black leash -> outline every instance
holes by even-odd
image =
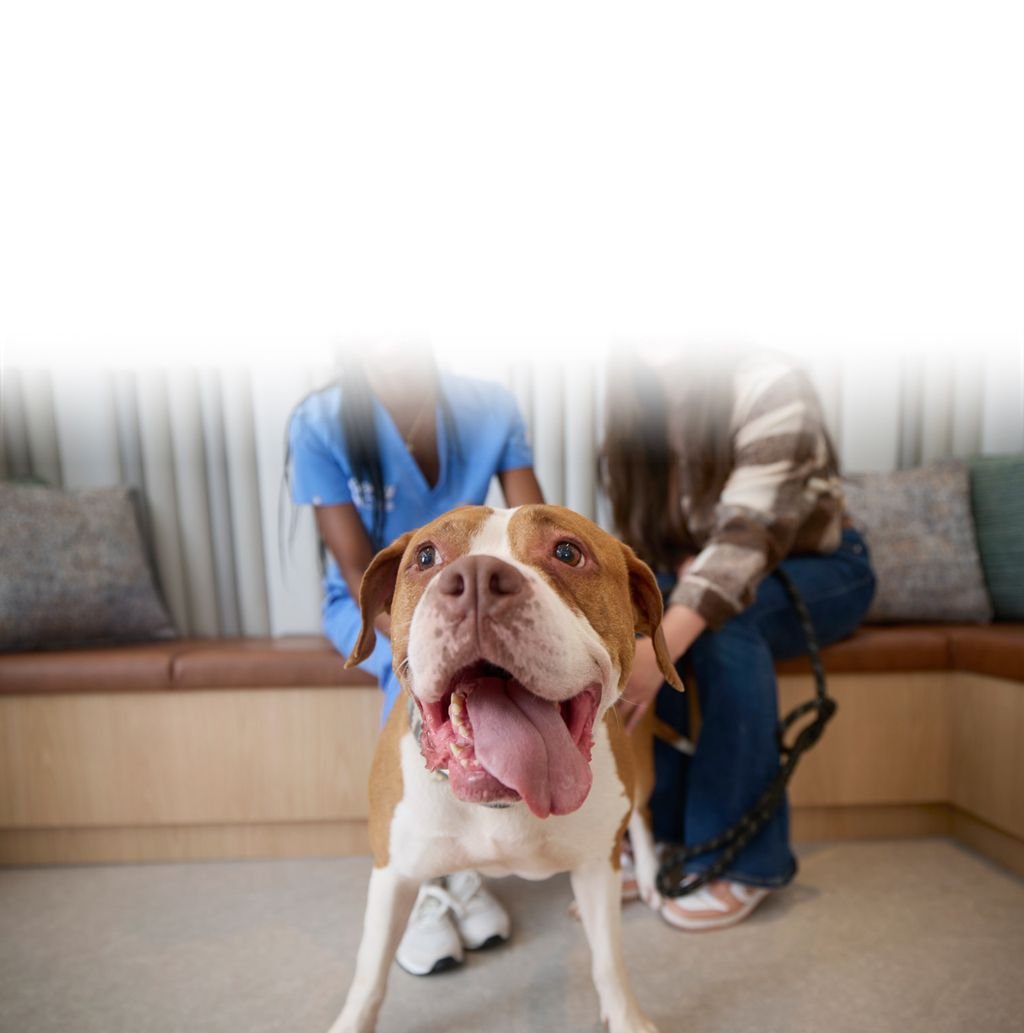
[[[657,875],[657,890],[665,897],[676,898],[689,894],[725,874],[739,854],[770,819],[784,799],[786,788],[802,754],[816,743],[837,709],[837,704],[827,693],[826,680],[817,640],[807,607],[791,579],[780,567],[773,574],[780,579],[796,610],[804,632],[815,682],[815,697],[793,709],[780,721],[777,735],[780,754],[780,768],[778,774],[746,813],[728,829],[702,843],[670,849],[662,862]],[[723,852],[705,872],[689,875],[684,872],[685,862],[702,854],[719,850]],[[815,717],[800,729],[792,743],[788,744],[784,739],[791,727],[805,715],[812,712]]]

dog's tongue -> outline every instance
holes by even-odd
[[[572,740],[558,707],[531,694],[516,682],[487,677],[480,681],[466,699],[475,745],[476,758],[487,772],[520,795],[532,812],[540,817],[568,814],[581,806],[590,790],[592,779],[590,766]]]

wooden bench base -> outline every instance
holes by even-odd
[[[367,853],[365,787],[378,723],[379,691],[371,687],[278,688],[0,696],[0,864],[113,862],[333,855]],[[849,673],[829,677],[840,710],[821,743],[806,756],[791,788],[795,840],[952,835],[1019,873],[1024,873],[1024,682],[956,671]],[[784,710],[811,694],[808,675],[782,675],[779,704]]]

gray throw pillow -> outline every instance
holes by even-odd
[[[154,580],[140,528],[136,498],[132,489],[120,487],[66,491],[26,484],[0,483],[0,650],[19,650],[83,644],[111,643],[175,637],[175,632]]]
[[[983,622],[991,620],[992,606],[984,583],[971,509],[968,464],[957,461],[945,461],[921,467],[889,473],[873,473],[850,476],[844,484],[848,513],[867,539],[877,579],[877,590],[866,620],[881,622],[909,620]]]

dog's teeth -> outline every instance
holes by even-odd
[[[470,730],[466,719],[466,714],[465,697],[459,693],[453,693],[452,700],[450,705],[449,714],[454,730],[464,739],[471,739]]]
[[[460,745],[454,742],[449,744],[451,753],[460,763],[464,767],[468,767],[468,761],[464,754],[465,754],[466,747]]]

